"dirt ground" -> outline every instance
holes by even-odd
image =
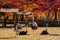
[[[37,29],[33,31],[30,27],[27,28],[28,32],[27,35],[16,35],[16,31],[15,33],[14,28],[0,28],[0,40],[60,40],[60,27],[47,27],[47,30],[49,34],[50,35],[40,35],[44,29],[45,31],[46,29],[45,27],[40,27]],[[25,26],[22,30],[26,31],[24,30],[26,30]]]

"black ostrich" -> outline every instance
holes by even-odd
[[[18,32],[18,30],[23,28],[22,27],[20,23],[17,23],[16,28],[15,26],[16,33],[17,31],[18,33],[16,34],[21,35],[26,35],[28,31],[27,32],[27,28],[26,26],[26,31],[21,31]]]
[[[35,22],[34,21],[34,17],[32,18],[31,27],[34,31],[35,30],[38,28],[38,24]]]
[[[17,23],[15,29],[17,34],[20,35],[26,35],[28,31],[27,32],[27,28],[26,26],[26,31],[20,31],[18,30],[23,28],[22,27],[20,23]]]
[[[47,22],[46,26],[46,30],[43,30],[41,34],[41,35],[45,35],[49,34],[47,30],[48,24]]]

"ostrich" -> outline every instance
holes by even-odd
[[[16,34],[19,35],[19,29],[22,29],[22,27],[20,23],[17,23],[15,27]]]
[[[45,35],[49,34],[47,30],[48,24],[47,22],[46,27],[46,29],[42,31],[41,35]]]
[[[22,31],[22,27],[21,24],[17,23],[16,28],[15,26],[16,34],[19,35],[26,35],[27,33],[27,28],[26,26],[26,31]],[[21,31],[18,30],[21,29]]]
[[[38,28],[38,24],[36,22],[34,22],[34,16],[32,22],[31,22],[31,27],[33,31],[34,32],[34,30],[36,30]],[[33,34],[34,34],[34,33]]]
[[[38,25],[35,21],[34,23],[34,16],[31,23],[31,28],[33,29],[37,29]]]

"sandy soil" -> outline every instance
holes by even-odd
[[[0,28],[0,40],[60,40],[60,28],[59,27],[47,27],[47,30],[48,30],[49,34],[54,34],[54,35],[40,35],[43,30],[45,30],[46,28],[45,27],[40,27],[40,28],[38,28],[37,30],[34,30],[34,33],[33,30],[31,28],[26,29],[28,30],[28,32],[27,35],[21,35],[19,36],[19,35],[16,35],[16,32],[14,31],[14,28]],[[26,28],[21,29],[24,30],[25,32]],[[55,35],[56,34],[56,35]]]

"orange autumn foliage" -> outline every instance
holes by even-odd
[[[37,15],[37,17],[39,16],[41,20],[42,18],[45,14],[48,14],[49,11],[51,12],[51,10],[55,10],[53,9],[54,7],[57,8],[60,7],[60,0],[58,2],[55,2],[55,1],[54,2],[48,2],[48,0],[46,1],[45,0],[31,0],[31,1],[27,2],[25,0],[10,0],[10,1],[6,0],[0,2],[0,4],[2,4],[2,5],[10,4],[8,5],[11,8],[12,6],[9,5],[13,5],[14,6],[14,8],[17,8],[26,12],[28,12],[31,11],[32,12],[32,15],[29,16],[29,17],[33,17],[34,16],[35,17]],[[7,13],[8,16],[12,16],[12,13]],[[51,16],[51,19],[53,19],[53,17]],[[49,8],[52,8],[52,9],[49,9]],[[38,10],[37,13],[36,10]],[[41,12],[42,12],[42,15],[41,15]],[[53,15],[54,16],[53,13],[51,15]],[[57,5],[57,3],[59,4]],[[51,4],[51,6],[49,6]],[[39,11],[40,9],[41,11]],[[47,11],[46,13],[45,11]],[[43,13],[44,11],[45,13]],[[55,4],[56,3],[56,5]],[[33,11],[33,10],[35,10]],[[52,1],[52,0],[51,0]],[[56,5],[57,5],[57,6]],[[40,13],[39,12],[40,12]],[[38,14],[38,15],[37,14]]]

